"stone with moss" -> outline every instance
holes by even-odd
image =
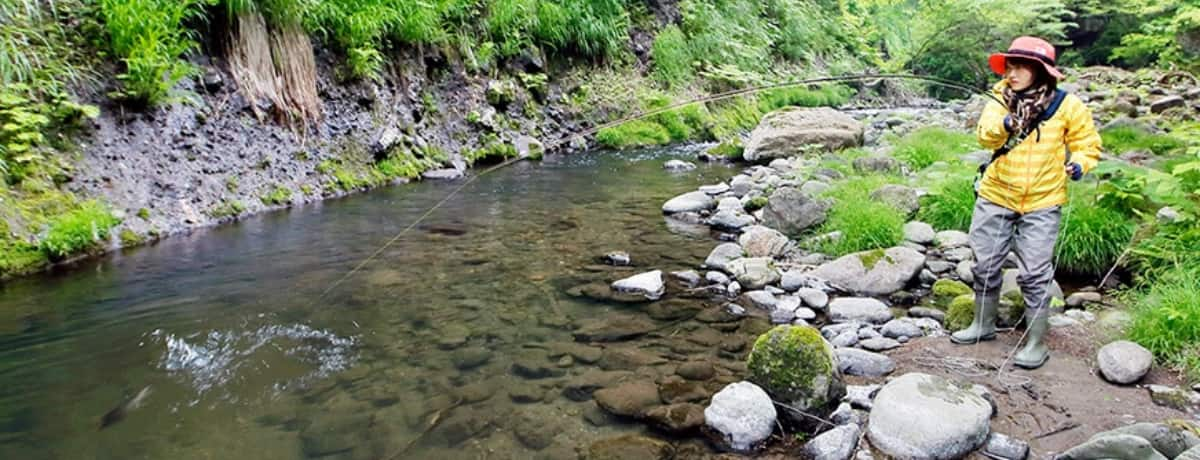
[[[760,195],[750,199],[745,203],[744,208],[745,211],[750,212],[756,211],[765,207],[768,203],[768,197]]]
[[[130,247],[140,245],[143,241],[143,237],[130,229],[124,229],[120,231],[119,236],[122,247]]]
[[[829,412],[831,406],[841,399],[845,391],[832,346],[821,335],[817,329],[807,326],[782,325],[773,328],[760,336],[756,341],[748,359],[748,367],[751,381],[761,386],[778,401],[792,407],[784,409],[785,414],[799,423],[809,423],[805,416],[795,411],[801,411],[820,416]]]
[[[939,279],[934,284],[932,288],[932,294],[935,302],[944,303],[951,301],[960,296],[973,293],[973,289],[961,281],[946,279]]]
[[[949,305],[945,320],[945,326],[947,330],[956,331],[964,329],[970,325],[974,317],[975,303],[974,294],[965,294],[954,298]]]

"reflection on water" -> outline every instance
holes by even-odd
[[[563,397],[566,382],[599,369],[594,356],[600,349],[575,342],[571,332],[580,323],[635,311],[637,307],[570,296],[580,286],[605,283],[649,269],[677,270],[695,267],[714,245],[708,236],[673,232],[658,210],[667,198],[732,176],[733,169],[708,165],[687,173],[666,173],[661,166],[665,160],[695,154],[676,150],[550,157],[543,163],[521,163],[480,178],[362,270],[323,297],[324,290],[450,191],[456,183],[426,183],[404,186],[249,219],[237,224],[177,237],[44,276],[12,282],[0,288],[0,458],[175,458],[560,458],[600,437],[643,428],[600,417],[591,401]],[[716,342],[690,348],[658,338],[630,350],[672,360],[714,352]],[[142,406],[117,425],[98,431],[99,417],[149,384],[154,390]],[[636,267],[601,266],[596,258],[613,250],[629,251]],[[686,324],[670,333],[682,337],[712,331]]]

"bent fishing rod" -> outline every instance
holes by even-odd
[[[544,145],[543,151],[552,151],[577,138],[585,138],[595,134],[602,130],[630,122],[666,113],[686,106],[719,101],[772,90],[825,83],[855,82],[885,80],[903,80],[918,81],[960,90],[968,94],[977,94],[982,95],[998,103],[1003,107],[1007,107],[1003,101],[990,91],[940,78],[913,74],[892,73],[888,74],[860,74],[820,77],[761,85],[718,93],[673,104],[664,107],[636,113],[577,132],[562,137]],[[468,178],[399,232],[324,290],[320,295],[312,299],[313,303],[322,299],[342,283],[363,268],[443,205],[478,178],[527,158],[518,156],[504,161]]]

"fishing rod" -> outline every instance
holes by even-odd
[[[593,135],[604,129],[669,112],[690,105],[713,102],[766,91],[813,84],[886,80],[902,80],[919,81],[960,90],[966,93],[983,95],[1005,107],[1005,102],[990,91],[940,78],[914,74],[889,73],[885,74],[857,74],[820,77],[767,84],[727,91],[672,104],[664,107],[636,113],[580,131],[565,136],[545,144],[544,151],[555,150],[567,142]],[[384,251],[418,225],[462,190],[478,178],[527,158],[528,157],[514,157],[469,177],[426,211],[328,287],[318,296],[313,298],[312,302],[319,301],[377,257]]]

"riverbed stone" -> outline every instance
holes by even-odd
[[[625,347],[616,347],[611,346],[604,348],[601,359],[596,363],[602,370],[633,370],[643,367],[668,363],[667,359],[653,351],[635,348]]]
[[[666,202],[662,207],[662,211],[667,214],[702,211],[714,208],[716,204],[715,200],[708,194],[700,191],[693,191],[675,197]]]
[[[905,224],[903,228],[904,240],[923,245],[933,244],[936,234],[932,226],[926,223],[917,221],[912,221]]]
[[[615,386],[621,382],[633,379],[636,374],[627,370],[613,370],[609,371],[592,369],[577,376],[571,377],[562,385],[562,395],[573,401],[586,401],[590,399],[595,391],[602,388]]]
[[[831,345],[837,348],[852,347],[858,344],[859,338],[858,331],[848,330],[840,333],[833,337],[830,341]]]
[[[651,425],[665,432],[678,435],[690,433],[704,425],[704,407],[694,403],[680,403],[655,407],[646,413],[645,417]]]
[[[773,328],[756,340],[747,361],[751,381],[761,386],[777,399],[797,410],[820,416],[826,414],[833,408],[832,403],[838,401],[844,393],[844,388],[833,348],[814,327],[804,326],[781,325]],[[793,409],[784,408],[784,414],[798,422],[804,421],[804,415],[792,412]]]
[[[962,247],[968,247],[970,243],[968,234],[964,232],[955,230],[947,230],[939,232],[935,235],[935,241],[940,248],[947,249]]]
[[[451,360],[457,369],[462,370],[472,369],[487,363],[492,357],[492,351],[483,347],[469,347],[458,349],[451,353]]]
[[[861,428],[856,424],[844,424],[822,433],[806,443],[803,449],[806,458],[814,460],[849,460],[856,448],[861,434]]]
[[[663,164],[663,169],[670,171],[689,171],[695,169],[696,165],[692,163],[681,160],[676,159],[672,159],[667,161]]]
[[[755,225],[744,229],[744,232],[738,237],[738,242],[742,247],[747,257],[755,258],[766,257],[777,257],[785,253],[789,247],[789,239],[781,233],[771,228],[759,225]]]
[[[922,328],[909,318],[899,318],[886,322],[879,332],[885,337],[893,339],[898,339],[901,337],[916,338],[924,335]]]
[[[625,293],[641,295],[651,300],[656,300],[664,294],[665,290],[665,285],[661,270],[654,270],[616,281],[612,284],[612,288],[616,291]]]
[[[1143,422],[1119,427],[1109,431],[1093,435],[1091,439],[1095,439],[1117,434],[1124,434],[1136,436],[1147,440],[1156,451],[1168,458],[1176,458],[1185,452],[1200,445],[1200,436],[1184,427],[1165,423],[1151,423]]]
[[[860,339],[858,346],[865,350],[876,352],[885,351],[900,347],[901,343],[895,339],[883,337],[878,337],[863,339],[860,335]]]
[[[908,310],[908,316],[915,318],[927,318],[932,319],[938,322],[944,322],[946,317],[946,313],[940,310],[924,307],[913,307]]]
[[[720,195],[725,193],[730,190],[730,186],[723,182],[721,183],[701,186],[697,189],[700,191],[706,193],[710,195]],[[718,202],[718,207],[720,206],[720,202]]]
[[[769,437],[775,428],[777,413],[770,396],[760,387],[748,381],[731,383],[715,394],[704,411],[705,424],[716,436],[722,445],[739,452],[749,452]]]
[[[813,276],[827,280],[831,283],[842,287],[858,295],[873,296],[886,296],[902,289],[919,273],[925,263],[925,256],[914,250],[902,247],[895,247],[885,250],[865,251],[844,256],[820,266],[811,273]]]
[[[729,271],[727,267],[728,263],[743,257],[744,253],[742,247],[735,243],[722,243],[713,249],[705,260],[704,265],[710,268],[727,272]]]
[[[767,205],[762,211],[763,224],[790,236],[798,236],[825,221],[828,208],[828,204],[822,201],[814,199],[793,187],[780,187],[769,196]]]
[[[968,385],[937,376],[919,373],[910,373],[899,377],[886,384],[875,398],[868,427],[868,436],[873,446],[891,457],[920,460],[947,460],[961,458],[983,445],[987,440],[992,407],[983,397],[969,389]]]
[[[844,374],[865,377],[883,377],[895,371],[895,363],[890,357],[880,354],[853,348],[840,348],[835,351],[840,371]]]
[[[726,265],[730,274],[737,280],[744,289],[760,289],[780,281],[781,276],[772,259],[768,257],[750,257],[733,260]]]
[[[703,381],[712,379],[716,374],[715,369],[711,362],[703,361],[691,361],[679,365],[676,370],[676,374],[688,380]]]
[[[612,414],[625,417],[637,418],[643,416],[651,409],[662,403],[657,385],[652,382],[641,380],[635,380],[622,383],[614,387],[596,390],[593,394],[593,398],[600,407]]]
[[[1137,382],[1149,371],[1153,362],[1153,356],[1147,349],[1131,341],[1121,340],[1106,345],[1099,350],[1097,360],[1101,375],[1108,381],[1119,384],[1129,384]]]
[[[630,340],[657,329],[658,325],[651,320],[641,315],[617,314],[610,314],[602,317],[583,321],[573,334],[576,340],[582,342],[609,342]]]
[[[1000,433],[992,432],[989,436],[983,451],[991,457],[1000,460],[1027,460],[1030,450],[1029,445],[1023,441],[1004,435]]]
[[[1126,434],[1110,434],[1105,436],[1095,437],[1084,443],[1074,447],[1061,454],[1057,458],[1063,460],[1119,459],[1126,460],[1168,460],[1168,458],[1156,451],[1148,440],[1134,435]]]
[[[803,273],[797,270],[790,270],[782,274],[781,283],[781,287],[787,291],[797,291],[801,289],[815,289],[826,293],[836,290],[827,280],[819,278],[807,273]]]
[[[829,305],[829,319],[834,322],[858,322],[880,324],[885,323],[893,318],[893,314],[885,304],[877,299],[866,297],[841,297],[833,300]]]
[[[590,446],[582,457],[583,460],[665,460],[671,458],[674,453],[673,447],[667,442],[641,435],[631,434],[627,434],[594,441]]]
[[[757,220],[753,217],[739,210],[721,210],[709,218],[708,224],[719,230],[732,231],[739,231],[745,227],[753,225]]]
[[[889,205],[905,214],[906,216],[910,216],[915,213],[920,208],[919,197],[917,190],[907,186],[896,184],[887,184],[870,193],[870,198],[874,201],[880,202]]]
[[[868,385],[848,385],[846,395],[843,400],[849,403],[854,408],[869,411],[873,409],[874,405],[874,400],[882,386],[878,384],[870,384]]]
[[[804,147],[810,145],[819,145],[828,151],[858,146],[862,145],[865,128],[861,123],[845,113],[826,107],[809,108],[789,107],[772,112],[763,117],[758,126],[753,130],[745,144],[743,158],[750,163],[767,163],[776,158],[787,158],[805,152]]]

